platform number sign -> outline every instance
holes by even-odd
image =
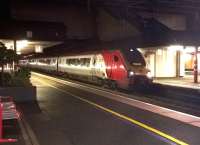
[[[27,38],[32,38],[33,34],[32,31],[26,31],[26,34]]]

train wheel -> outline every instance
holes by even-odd
[[[62,76],[65,78],[67,78],[67,74],[65,73],[64,72]]]
[[[99,86],[104,86],[104,80],[100,79],[98,79],[97,82]]]
[[[118,87],[116,81],[110,81],[109,83],[109,87],[113,90],[117,90]]]

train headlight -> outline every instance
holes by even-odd
[[[149,78],[152,78],[152,75],[150,71],[149,71],[146,76]]]
[[[134,72],[133,71],[129,71],[129,77],[134,76]]]

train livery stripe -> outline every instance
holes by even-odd
[[[49,85],[51,84],[45,82],[38,79],[38,81],[39,81],[45,84],[62,92],[69,95],[73,96],[73,97],[78,99],[91,105],[97,108],[109,113],[122,119],[130,122],[133,124],[134,124],[143,128],[160,136],[165,138],[177,144],[184,145],[190,145],[186,143],[178,139],[177,139],[174,137],[156,129],[145,124],[134,119],[127,116],[114,111],[110,109],[100,105],[88,100],[75,95],[59,88],[53,85]]]

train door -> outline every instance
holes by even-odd
[[[58,56],[56,59],[56,73],[58,73],[59,69],[58,70],[59,64],[59,60],[60,60]]]
[[[95,69],[97,58],[95,54],[92,58],[91,71],[92,80],[95,80],[96,78],[96,67]]]
[[[57,63],[58,69],[57,67],[58,70],[59,75],[60,74],[64,73],[63,70],[63,57],[59,57],[58,60],[58,65]]]

